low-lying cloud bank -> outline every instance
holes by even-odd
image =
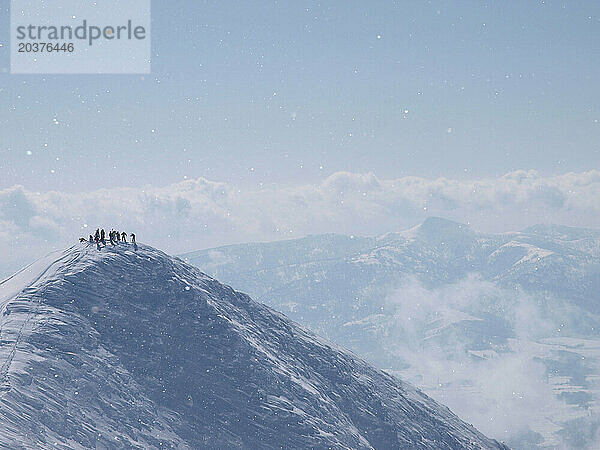
[[[5,274],[53,247],[62,246],[90,233],[98,226],[115,227],[137,233],[141,241],[153,244],[172,252],[180,252],[230,243],[280,239],[327,232],[354,234],[375,234],[404,229],[419,223],[428,216],[439,216],[471,224],[475,229],[493,232],[519,229],[537,223],[549,223],[594,227],[600,222],[600,170],[549,176],[543,176],[534,171],[519,170],[494,179],[459,180],[446,178],[430,179],[416,177],[382,180],[373,174],[335,173],[318,184],[290,186],[268,185],[255,189],[242,189],[233,185],[199,178],[161,187],[103,189],[87,193],[31,192],[19,185],[0,191],[0,274]]]
[[[572,348],[549,345],[545,339],[561,339],[576,331],[563,328],[564,323],[575,323],[582,312],[549,295],[504,288],[473,274],[463,280],[430,289],[409,276],[403,286],[388,296],[386,309],[394,319],[391,327],[386,328],[383,347],[392,339],[393,353],[409,365],[408,369],[398,372],[401,378],[410,380],[487,435],[506,442],[514,449],[555,448],[563,449],[586,448],[600,448],[600,419],[594,396],[586,406],[567,401],[558,394],[566,391],[581,398],[594,395],[594,388],[585,387],[587,376],[594,373],[598,354],[587,354],[585,359],[590,366],[571,364],[560,369],[560,377],[548,367],[558,367],[561,358],[582,359],[578,352],[590,341],[574,339],[570,341]],[[552,384],[561,381],[564,391],[555,391]]]

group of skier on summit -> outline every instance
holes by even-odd
[[[122,242],[127,244],[127,234],[125,231],[119,232],[115,230],[111,230],[108,234],[109,240],[111,245],[115,245]],[[89,243],[95,243],[100,249],[100,244],[106,245],[106,233],[104,229],[97,229],[94,235],[89,234]],[[134,233],[130,233],[131,243],[136,244],[136,237]],[[80,242],[86,242],[86,238],[80,238]]]

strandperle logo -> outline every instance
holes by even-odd
[[[130,18],[125,25],[112,26],[114,25],[103,26],[89,25],[87,20],[83,20],[81,25],[75,27],[68,25],[54,26],[56,25],[38,25],[16,26],[17,40],[46,41],[51,41],[82,40],[87,41],[91,47],[95,41],[103,38],[107,40],[136,39],[141,40],[146,39],[147,35],[146,28],[140,25],[135,25]]]
[[[150,73],[151,61],[151,33],[150,0],[54,0],[50,2],[46,0],[11,0],[11,73],[18,74],[34,73],[79,74],[143,74]]]

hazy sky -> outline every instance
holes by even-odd
[[[251,187],[266,183],[303,183],[321,180],[336,171],[373,172],[384,179],[409,175],[462,178],[499,176],[516,169],[534,169],[548,175],[599,167],[600,143],[600,3],[595,1],[557,2],[396,1],[260,2],[201,1],[153,2],[153,73],[149,76],[22,76],[9,74],[8,21],[9,1],[1,0],[0,29],[0,155],[0,189],[20,184],[31,190],[81,191],[105,187],[159,185],[200,177]]]
[[[416,225],[431,214],[470,224],[481,231],[515,230],[540,222],[590,227],[600,224],[600,2],[466,2],[368,1],[293,2],[205,1],[153,2],[152,75],[9,75],[9,1],[0,0],[0,276],[52,248],[65,246],[98,226],[135,230],[140,240],[174,253],[238,242],[299,237],[316,233],[379,234]]]

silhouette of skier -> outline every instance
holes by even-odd
[[[135,244],[136,242],[135,234],[134,233],[130,233],[131,242]]]
[[[105,244],[105,231],[103,228],[100,233],[100,239],[103,244]]]
[[[94,239],[92,235],[90,233],[89,238],[89,243],[93,243],[94,241]]]
[[[127,234],[126,232],[122,232],[122,241],[126,243],[127,241]]]
[[[121,240],[121,237],[119,232],[115,232],[117,242],[118,244]]]
[[[100,232],[98,228],[95,233],[95,235],[94,239],[97,244],[100,240]]]
[[[114,230],[111,230],[109,233],[109,237],[111,245],[115,246],[115,240],[114,242],[115,237],[115,233]]]

